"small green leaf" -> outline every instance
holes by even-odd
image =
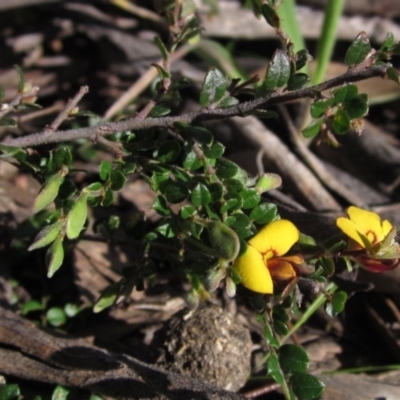
[[[215,202],[221,200],[223,193],[223,185],[217,182],[213,182],[215,183],[210,184],[208,188],[211,196],[212,201]]]
[[[180,212],[179,212],[182,219],[187,219],[191,217],[196,213],[196,209],[191,205],[184,205],[180,210]]]
[[[312,104],[310,111],[311,116],[314,118],[318,118],[322,116],[333,104],[334,100],[332,99],[325,99],[323,100],[319,100]]]
[[[33,210],[36,213],[44,209],[54,201],[57,196],[60,187],[64,180],[64,178],[68,172],[68,167],[63,167],[59,172],[51,177],[43,187],[40,192],[36,198],[34,203]]]
[[[25,80],[23,71],[21,67],[17,65],[14,65],[14,67],[18,75],[18,92],[22,94],[24,90],[25,84]]]
[[[66,315],[67,316],[71,318],[72,318],[79,314],[79,312],[83,309],[78,306],[79,305],[68,303],[64,306],[64,311]]]
[[[167,216],[171,213],[167,203],[164,197],[162,196],[158,196],[155,200],[152,206],[153,209],[159,214],[163,216]]]
[[[114,203],[115,200],[113,191],[109,188],[108,188],[103,195],[100,202],[101,206],[106,207],[107,207]]]
[[[286,53],[279,49],[275,51],[275,52],[270,63],[269,64],[266,73],[264,84],[264,88],[267,90],[273,90],[283,86],[287,83],[290,76],[290,62],[289,58]]]
[[[369,40],[366,35],[365,32],[361,32],[352,43],[348,49],[345,56],[345,63],[350,67],[354,66],[363,62],[371,50],[371,46]]]
[[[159,189],[169,203],[174,204],[180,203],[186,199],[189,195],[189,191],[187,187],[184,183],[169,179],[159,184],[160,185]]]
[[[92,394],[89,399],[90,400],[104,400],[104,398],[98,395]]]
[[[121,190],[124,186],[126,182],[127,179],[125,175],[119,170],[114,170],[110,173],[110,177],[111,187],[110,185],[111,190],[116,191]]]
[[[243,200],[239,193],[232,192],[228,192],[224,197],[224,198],[227,204],[228,202],[230,205],[229,209],[232,211],[236,211],[242,208],[243,202]]]
[[[169,218],[170,219],[166,219],[161,222],[156,229],[156,231],[160,233],[163,236],[170,239],[171,238],[175,237],[174,225],[174,221],[173,220]]]
[[[346,111],[342,110],[338,110],[335,115],[333,119],[332,126],[333,129],[336,134],[342,135],[346,133],[350,130],[350,121],[351,123],[349,116]]]
[[[238,173],[239,169],[239,167],[234,163],[228,160],[222,159],[218,159],[216,163],[216,173],[219,178],[223,179],[223,180],[232,178]]]
[[[309,374],[303,373],[294,373],[291,377],[289,382],[295,395],[296,395],[299,400],[310,400],[315,399],[320,397],[324,391],[325,385],[317,378]]]
[[[334,104],[336,105],[340,103],[342,103],[355,97],[358,93],[358,88],[356,85],[352,84],[344,84],[343,86],[333,91],[334,97]]]
[[[46,313],[46,318],[51,325],[57,327],[61,326],[66,323],[67,319],[67,317],[63,309],[58,307],[51,307]]]
[[[227,80],[220,70],[212,68],[207,72],[200,93],[200,97],[199,102],[202,107],[206,107],[221,100],[225,93],[227,89]]]
[[[103,184],[99,182],[95,182],[89,185],[85,188],[85,192],[91,197],[96,197],[102,194],[103,192]]]
[[[280,368],[278,359],[277,358],[274,354],[271,354],[268,359],[267,362],[267,372],[278,384],[283,385],[285,384],[285,378]]]
[[[163,60],[168,60],[169,54],[167,49],[164,44],[162,40],[159,36],[155,36],[154,39],[155,43],[160,51],[160,52],[162,56]]]
[[[332,317],[336,316],[344,310],[345,304],[347,300],[347,294],[343,291],[339,291],[332,294],[329,302],[327,302],[325,309],[328,315]]]
[[[99,169],[99,175],[101,180],[106,181],[108,178],[113,168],[112,163],[106,160],[101,162]]]
[[[267,173],[260,177],[257,181],[257,182],[255,186],[256,191],[261,194],[267,191],[275,189],[281,186],[282,182],[282,180],[280,176],[276,174],[272,173]]]
[[[306,49],[302,49],[296,53],[296,71],[297,71],[303,68],[308,62],[312,60],[312,57]]]
[[[223,202],[221,207],[220,208],[220,213],[223,214],[227,212],[228,210],[233,209],[238,209],[241,207],[241,203],[239,201],[237,197],[233,197],[235,198],[231,198]]]
[[[324,122],[324,119],[322,118],[320,119],[318,119],[310,123],[302,132],[305,138],[312,138],[318,135],[320,131],[321,127]]]
[[[21,313],[22,315],[26,315],[31,312],[43,310],[45,306],[44,305],[44,304],[40,302],[35,300],[31,300],[24,303],[21,309]]]
[[[277,320],[273,322],[273,326],[275,331],[277,335],[282,337],[288,334],[289,330],[286,324],[279,320]]]
[[[283,306],[278,304],[273,307],[273,317],[274,321],[278,321],[278,320],[285,324],[286,324],[290,321],[290,317],[287,311]]]
[[[205,156],[212,159],[216,159],[222,156],[225,150],[225,146],[218,142],[214,141],[210,147],[205,147],[205,145],[202,149]]]
[[[368,110],[368,100],[366,95],[361,94],[356,96],[349,100],[344,103],[345,110],[347,113],[350,119],[362,118],[363,117],[367,114]]]
[[[189,151],[185,156],[183,160],[183,167],[187,170],[193,171],[194,170],[199,169],[202,165],[201,161],[198,158],[194,151]]]
[[[99,298],[96,302],[93,309],[93,312],[96,313],[100,312],[106,308],[107,308],[113,305],[116,301],[121,291],[122,283],[122,281],[119,281],[112,284],[103,290]]]
[[[225,183],[225,187],[228,193],[229,192],[239,192],[245,189],[244,184],[239,180],[232,178],[231,179],[227,179],[224,183]]]
[[[289,78],[288,83],[288,90],[297,90],[302,88],[307,85],[310,81],[310,77],[307,74],[303,73],[296,73]]]
[[[269,345],[276,348],[280,346],[278,339],[276,338],[274,333],[268,324],[265,324],[264,327],[264,336],[266,340]],[[278,363],[278,359],[276,359],[276,363]],[[273,359],[274,364],[275,363],[275,359]]]
[[[275,9],[266,3],[261,4],[261,10],[260,10],[263,16],[269,25],[276,29],[279,29],[281,25],[281,22],[279,17],[278,14]]]
[[[279,348],[278,352],[279,356],[279,360],[281,367],[284,371],[289,373],[298,372],[306,372],[309,366],[309,358],[306,351],[301,347],[296,345],[290,344],[285,344]]]
[[[243,206],[241,206],[245,209],[250,209],[255,207],[260,202],[261,198],[261,196],[257,189],[251,188],[246,188],[239,193],[243,200]]]
[[[223,259],[228,262],[233,260],[237,258],[239,252],[240,246],[239,238],[238,237],[234,230],[233,230],[223,223],[219,221],[202,221],[202,225],[206,227],[209,237],[210,243],[212,247],[219,255]]]
[[[233,229],[237,234],[239,237],[244,239],[254,234],[253,227],[250,219],[247,215],[240,213],[235,213],[228,217],[225,221],[226,225]]]
[[[16,122],[13,118],[7,117],[2,117],[0,120],[0,126],[3,127],[15,128],[17,127],[17,123]]]
[[[20,390],[18,385],[16,384],[7,384],[0,387],[0,400],[12,400],[20,397]]]
[[[61,266],[63,262],[64,257],[63,238],[57,238],[53,243],[47,250],[45,259],[47,268],[47,275],[50,279],[54,274]]]
[[[277,215],[277,208],[275,204],[271,203],[262,203],[254,207],[249,216],[251,220],[258,224],[266,224],[276,219]]]
[[[207,205],[211,202],[211,195],[206,185],[199,183],[198,183],[192,191],[191,197],[191,201],[194,207],[206,206]]]
[[[386,74],[387,78],[397,83],[398,84],[400,84],[399,78],[399,74],[395,68],[391,67],[386,70]]]
[[[218,287],[222,279],[224,279],[226,275],[226,269],[224,268],[215,268],[208,272],[208,273],[205,279],[204,284],[206,288],[209,292],[214,292]]]
[[[62,386],[57,386],[54,390],[52,395],[51,396],[51,400],[67,400],[69,392],[70,391],[66,388]]]
[[[169,163],[173,161],[179,156],[181,149],[181,148],[178,142],[173,140],[169,140],[165,142],[164,142],[156,152],[155,150],[154,156],[160,161],[165,163]]]
[[[66,234],[69,239],[76,239],[79,235],[85,224],[87,217],[87,207],[88,209],[87,203],[88,193],[82,192],[69,212],[67,216],[66,225]]]
[[[389,50],[393,46],[394,42],[394,37],[392,33],[388,33],[381,46],[378,51],[381,52],[385,52]]]
[[[181,122],[174,123],[175,128],[179,131],[186,140],[191,139],[202,145],[210,146],[213,141],[213,136],[211,132],[206,128],[202,126],[196,126]]]
[[[390,50],[391,54],[396,56],[400,55],[400,43],[398,43],[393,46],[392,46]]]
[[[29,246],[28,251],[31,251],[39,248],[44,247],[53,242],[57,237],[61,230],[63,226],[64,222],[63,220],[59,220],[53,224],[49,225],[44,228],[38,233],[30,247]]]
[[[162,66],[156,63],[152,63],[151,65],[156,68],[157,71],[159,76],[160,80],[167,79],[171,77],[171,74]]]
[[[236,98],[232,96],[227,96],[220,102],[219,107],[222,109],[231,107],[239,103],[239,100]]]
[[[70,147],[64,146],[59,148],[58,148],[51,153],[51,159],[53,163],[53,167],[51,168],[57,168],[57,169],[63,166],[63,165],[67,165],[67,166],[72,164],[73,158]]]

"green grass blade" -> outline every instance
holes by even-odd
[[[318,41],[317,53],[315,58],[317,63],[315,72],[312,78],[312,84],[319,84],[324,78],[326,70],[331,58],[336,38],[337,27],[340,16],[341,16],[345,0],[329,0],[326,8],[322,30],[319,42]]]

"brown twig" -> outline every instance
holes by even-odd
[[[359,81],[378,76],[384,77],[391,64],[387,64],[371,67],[361,71],[353,71],[351,68],[347,73],[317,85],[311,87],[284,93],[283,94],[274,92],[263,97],[236,105],[225,109],[211,109],[203,108],[198,111],[174,117],[148,118],[144,120],[140,120],[133,118],[112,123],[106,123],[91,127],[54,132],[52,135],[45,135],[41,132],[32,134],[25,137],[4,141],[2,144],[24,148],[29,147],[34,147],[46,144],[53,143],[68,142],[79,139],[89,139],[95,136],[105,136],[128,130],[140,130],[158,127],[172,127],[175,122],[179,122],[192,123],[196,121],[214,120],[237,116],[242,116],[253,112],[254,110],[305,98],[314,98],[317,93],[340,85],[346,83]]]
[[[326,187],[346,200],[350,203],[362,208],[367,208],[367,206],[363,200],[356,194],[340,183],[325,167],[321,160],[309,150],[300,134],[297,130],[287,109],[284,105],[279,105],[279,110],[282,114],[283,118],[289,131],[290,137],[298,153],[309,167],[312,169],[318,178]]]
[[[89,86],[82,86],[76,95],[71,99],[69,99],[63,110],[60,112],[53,122],[44,129],[43,133],[48,135],[49,134],[53,134],[58,128],[62,123],[64,121],[69,117],[71,112],[77,105],[84,95],[89,92]]]

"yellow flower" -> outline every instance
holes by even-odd
[[[291,256],[283,257],[299,238],[299,232],[293,223],[287,220],[278,220],[272,222],[259,231],[253,238],[248,241],[248,246],[246,252],[235,261],[234,268],[241,278],[241,283],[249,289],[255,292],[266,294],[273,294],[273,282],[290,280],[296,277],[297,273],[295,265],[303,262],[302,256]]]
[[[364,248],[368,250],[372,250],[374,246],[382,242],[389,234],[393,228],[392,224],[387,220],[382,221],[378,214],[358,208],[353,205],[346,210],[350,218],[341,217],[337,219],[336,223],[340,230],[354,241],[359,244],[360,248]]]
[[[341,217],[337,219],[336,223],[339,229],[347,236],[351,239],[348,246],[350,251],[355,251],[351,258],[365,268],[372,272],[383,272],[397,267],[399,263],[400,252],[398,243],[394,239],[395,235],[395,231],[391,223],[387,220],[382,221],[378,214],[355,207],[356,206],[350,206],[347,211],[349,218]]]

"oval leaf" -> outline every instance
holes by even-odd
[[[239,239],[236,233],[230,228],[223,223],[219,221],[204,221],[203,225],[206,227],[209,237],[210,243],[213,249],[218,253],[220,257],[226,261],[231,261],[237,258],[240,248],[240,244]]]
[[[194,207],[206,206],[207,205],[211,202],[211,195],[207,187],[203,184],[200,183],[196,185],[196,186],[193,190],[191,196],[191,201]]]
[[[222,99],[226,91],[227,87],[227,80],[220,70],[213,68],[211,68],[206,75],[201,89],[199,102],[202,107],[206,107]]]
[[[270,63],[267,69],[264,84],[265,90],[274,90],[275,88],[284,86],[287,83],[290,76],[290,62],[289,58],[286,53],[278,49],[274,54]]]
[[[354,66],[363,62],[371,50],[371,46],[369,40],[366,35],[365,32],[361,32],[352,43],[348,49],[345,56],[345,63],[350,67]]]
[[[79,197],[70,211],[67,216],[66,227],[66,234],[69,239],[74,239],[78,237],[86,221],[87,215],[87,197],[88,197],[87,193],[82,193]]]
[[[48,278],[51,278],[57,270],[61,267],[64,257],[64,251],[62,238],[58,238],[49,248],[46,253],[46,258],[47,274]]]
[[[64,221],[63,220],[59,220],[53,224],[47,226],[40,231],[35,238],[33,244],[28,248],[28,252],[45,246],[53,242],[57,237],[64,223]]]
[[[39,194],[36,198],[34,203],[33,210],[36,213],[42,210],[52,203],[57,196],[60,187],[64,180],[64,178],[68,172],[68,167],[63,167],[58,173],[50,178],[42,189]]]
[[[325,385],[317,378],[309,374],[303,373],[294,373],[290,379],[290,384],[294,393],[299,400],[310,400],[315,399],[321,396],[324,391]]]
[[[296,345],[290,344],[285,344],[279,348],[279,361],[282,368],[285,372],[291,372],[289,373],[298,372],[306,372],[308,368],[309,364],[309,358],[306,351],[301,347]]]

